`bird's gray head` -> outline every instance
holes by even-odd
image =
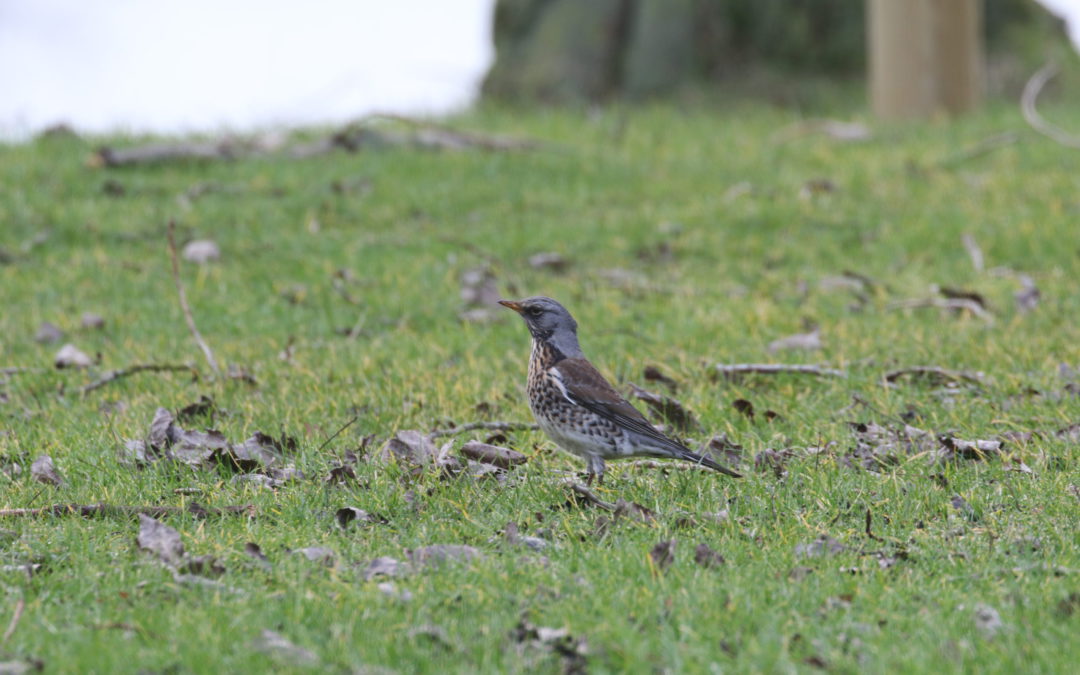
[[[535,339],[547,342],[569,357],[578,357],[581,352],[577,339],[577,323],[568,311],[558,302],[548,297],[536,296],[517,301],[500,300],[499,303],[519,313],[524,320],[531,334]]]

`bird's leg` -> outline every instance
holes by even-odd
[[[605,470],[605,465],[602,457],[590,455],[587,460],[588,482],[591,487],[594,477],[598,479],[598,484],[602,486]]]
[[[592,486],[595,476],[596,475],[589,470],[586,474],[586,484],[589,488]]]

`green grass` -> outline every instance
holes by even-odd
[[[0,150],[0,301],[0,366],[30,368],[0,381],[0,459],[22,461],[22,474],[0,474],[0,507],[11,508],[63,503],[257,505],[257,517],[167,518],[191,553],[216,555],[227,568],[217,589],[182,585],[151,555],[137,550],[135,518],[4,518],[0,564],[41,563],[35,576],[1,571],[0,630],[21,598],[26,608],[0,659],[42,659],[49,672],[249,672],[292,667],[252,648],[263,628],[314,652],[329,672],[380,666],[404,672],[559,671],[571,663],[552,648],[518,644],[511,635],[522,618],[586,639],[588,672],[813,671],[815,663],[837,672],[1067,672],[1080,659],[1078,449],[1053,432],[1080,419],[1080,398],[1068,392],[1058,364],[1080,367],[1079,155],[1028,132],[1012,105],[952,122],[874,126],[873,140],[846,144],[813,135],[778,144],[773,135],[800,117],[757,104],[718,109],[657,107],[579,112],[478,110],[452,122],[460,128],[544,139],[543,150],[520,153],[377,151],[302,160],[273,159],[106,170],[84,165],[96,142],[53,138]],[[600,536],[597,508],[570,504],[563,473],[582,467],[535,432],[512,433],[505,443],[530,457],[507,481],[411,477],[405,467],[361,461],[356,483],[329,486],[322,480],[340,455],[374,433],[373,450],[398,431],[480,420],[528,421],[523,389],[529,346],[524,325],[508,310],[489,323],[461,323],[460,274],[487,263],[505,295],[551,294],[576,314],[585,351],[615,382],[642,384],[643,367],[656,364],[681,383],[676,396],[699,416],[708,436],[723,432],[746,448],[743,480],[692,471],[633,471],[612,462],[601,498],[633,500],[659,513],[655,524],[621,520]],[[232,481],[227,470],[197,472],[162,462],[138,471],[118,463],[120,439],[144,437],[156,407],[179,409],[206,393],[221,410],[211,423],[236,442],[258,430],[297,437],[296,464],[308,478],[271,491]],[[878,472],[848,468],[840,459],[854,444],[848,421],[894,424],[901,415],[920,428],[976,440],[1016,430],[1042,433],[999,459],[941,464],[924,452]],[[184,324],[169,269],[164,226],[172,218],[182,239],[211,238],[223,249],[220,263],[181,268],[197,323],[219,359],[251,372],[259,384],[213,379]],[[481,561],[419,571],[392,581],[408,602],[385,594],[361,575],[367,560],[430,544],[469,544],[485,553]],[[711,378],[709,365],[770,360],[826,364],[848,370],[848,378],[756,377],[734,382]],[[996,320],[888,307],[895,300],[932,296],[932,283],[984,294]],[[983,371],[988,385],[949,394],[922,382],[883,387],[883,372],[910,364]],[[47,320],[100,363],[87,372],[50,368],[59,344],[38,345],[33,334]],[[138,374],[82,396],[75,390],[106,370],[141,362],[191,362],[201,374]],[[768,342],[800,331],[804,317],[821,324],[822,352],[769,355]],[[848,269],[878,282],[858,311],[849,292],[822,289],[819,282]],[[1040,305],[1025,315],[1014,308],[1015,277],[989,271],[999,267],[1030,275],[1043,293]],[[765,449],[822,447],[823,453],[796,451],[783,478],[752,464]],[[507,521],[551,541],[540,555],[500,543]],[[50,453],[67,484],[57,489],[30,479],[29,460]],[[345,505],[377,512],[389,522],[341,530],[332,514]],[[795,548],[825,534],[847,547],[835,556],[799,557]],[[952,161],[982,140],[1012,130],[1020,141],[983,155]],[[675,564],[660,573],[647,558],[654,543],[677,539]],[[526,259],[549,250],[571,261],[564,274],[530,268]],[[730,405],[740,397],[782,416],[772,423],[747,420]],[[305,546],[331,547],[337,563],[322,567],[287,552]],[[692,550],[703,541],[728,560],[718,570],[695,566]],[[989,637],[975,624],[977,605],[994,607],[1005,626]],[[960,241],[971,232],[985,253],[988,271],[975,271]],[[1080,130],[1078,109],[1047,106],[1044,115]],[[201,181],[220,187],[183,206],[177,197]],[[801,198],[803,183],[821,177],[838,190]],[[243,553],[245,542],[258,542],[272,563],[265,569]],[[102,331],[78,327],[84,310],[106,318]],[[349,270],[349,303],[333,287],[337,270]],[[870,551],[907,554],[886,570]],[[633,271],[630,283],[611,283],[605,270]],[[321,445],[356,413],[357,422],[322,449]],[[120,197],[102,189],[110,179],[124,187]],[[1023,460],[1034,473],[1010,471]],[[951,506],[958,494],[972,511]]]

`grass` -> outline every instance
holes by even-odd
[[[0,366],[29,368],[0,382],[0,507],[63,503],[256,505],[257,517],[166,517],[190,553],[215,555],[227,568],[218,587],[187,586],[134,543],[139,522],[125,518],[9,518],[0,523],[0,565],[42,564],[36,574],[1,571],[0,626],[6,626],[20,597],[26,608],[0,659],[42,661],[49,672],[226,672],[304,669],[253,644],[266,628],[311,651],[329,671],[478,672],[558,671],[583,664],[589,672],[837,671],[1066,672],[1080,659],[1078,449],[1053,432],[1080,420],[1080,406],[1058,364],[1080,367],[1077,221],[1080,155],[1027,132],[1015,108],[996,105],[963,120],[875,126],[872,140],[847,144],[812,135],[780,143],[773,134],[801,119],[793,112],[740,103],[718,109],[661,106],[589,112],[480,109],[452,122],[461,128],[543,138],[545,149],[519,153],[434,153],[400,150],[98,171],[84,165],[97,140],[54,138],[0,148],[0,290]],[[622,520],[598,533],[599,510],[569,502],[562,472],[582,469],[534,431],[513,433],[502,443],[530,457],[506,482],[417,476],[394,464],[360,462],[356,481],[330,486],[323,479],[342,453],[373,433],[372,452],[397,432],[475,420],[529,420],[523,390],[529,338],[516,315],[500,309],[491,323],[462,323],[459,279],[464,270],[486,265],[507,297],[546,293],[563,301],[578,318],[585,352],[616,382],[642,384],[643,367],[655,364],[681,384],[676,395],[712,434],[724,433],[744,446],[743,480],[690,471],[640,471],[612,463],[600,497],[632,500],[659,513],[654,524]],[[157,406],[177,410],[207,394],[221,411],[189,426],[214,426],[236,442],[258,430],[297,438],[296,465],[307,477],[274,491],[234,481],[227,470],[196,471],[162,462],[137,471],[117,461],[122,439],[144,437]],[[1019,430],[1042,434],[992,460],[942,463],[922,452],[877,472],[848,468],[841,459],[854,444],[848,421],[896,424],[899,415],[921,428],[975,440]],[[211,377],[182,319],[169,271],[164,225],[172,218],[182,240],[210,238],[222,247],[219,263],[181,266],[198,325],[220,360],[251,372],[258,384]],[[431,544],[471,544],[485,557],[392,579],[401,599],[362,579],[367,561]],[[725,381],[710,377],[709,365],[770,360],[829,364],[849,371],[844,380],[781,376]],[[995,321],[923,310],[890,310],[893,300],[931,296],[931,284],[976,290],[985,297]],[[917,381],[885,388],[881,375],[890,368],[927,364],[986,373],[985,387],[950,391]],[[99,363],[86,372],[51,368],[58,345],[33,341],[40,322],[52,321]],[[1031,275],[1042,300],[1030,314],[1014,308],[1015,275],[975,271],[960,239],[973,234],[991,267]],[[201,374],[137,374],[81,396],[75,390],[107,369],[148,362],[191,362]],[[822,326],[821,352],[769,355],[769,341],[801,331],[804,317]],[[857,309],[852,294],[819,285],[848,269],[876,281]],[[513,637],[522,619],[571,633],[559,648]],[[504,545],[500,533],[508,521],[551,542],[541,554]],[[29,462],[51,454],[66,483],[57,489],[31,480]],[[338,528],[333,512],[348,505],[379,513],[388,523]],[[795,447],[783,478],[752,466],[756,453]],[[528,266],[529,255],[552,250],[571,262],[562,274]],[[1020,140],[978,157],[962,154],[988,137],[1012,130]],[[796,551],[824,534],[845,545],[840,553],[804,557]],[[663,572],[647,556],[654,544],[676,538],[676,561]],[[319,566],[287,551],[310,545],[332,548],[336,563]],[[728,561],[715,570],[696,566],[692,550],[704,541]],[[781,417],[750,421],[731,407],[741,397]],[[1063,106],[1043,111],[1063,126],[1080,130],[1080,114]],[[976,615],[981,604],[999,613],[1001,629],[981,630]],[[837,190],[800,196],[805,182],[822,177]],[[243,554],[245,542],[257,542],[270,560],[269,568]],[[106,318],[101,331],[79,328],[84,310]],[[199,182],[216,188],[185,204],[177,197]],[[356,414],[357,422],[323,448],[325,440]],[[872,550],[897,559],[886,569]]]

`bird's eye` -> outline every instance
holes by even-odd
[[[540,307],[532,306],[527,309],[526,311],[529,315],[534,317],[538,316],[542,313],[542,309]]]

